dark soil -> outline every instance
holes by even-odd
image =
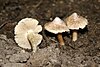
[[[100,0],[0,0],[0,67],[100,67]],[[18,21],[26,17],[29,17],[34,18],[38,20],[42,26],[53,19],[57,16],[64,20],[67,17],[73,13],[75,12],[84,17],[87,18],[87,19],[89,23],[85,29],[81,30],[79,30],[78,40],[74,42],[71,41],[71,37],[70,33],[63,33],[64,40],[66,45],[60,48],[58,47],[59,43],[55,35],[48,32],[44,30],[39,34],[41,34],[45,37],[44,38],[42,42],[38,47],[39,47],[35,54],[33,56],[32,52],[26,51],[18,46],[15,42],[14,39],[14,28]]]

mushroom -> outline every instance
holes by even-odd
[[[44,28],[48,31],[55,34],[58,34],[57,37],[60,44],[60,46],[65,44],[63,38],[62,39],[62,34],[61,33],[68,31],[69,31],[68,27],[66,25],[63,20],[62,20],[58,17],[57,17],[51,22],[49,22],[44,25],[45,27]]]
[[[73,13],[72,15],[67,18],[65,22],[67,23],[68,28],[72,30],[72,41],[76,41],[77,39],[78,33],[77,35],[77,30],[79,30],[79,28],[83,29],[88,23],[87,19],[82,17],[82,16],[77,15],[77,13]]]
[[[26,19],[21,19],[23,20],[19,21],[18,26],[17,24],[14,30],[15,32],[14,31],[15,35],[15,40],[18,45],[23,48],[28,49],[32,49],[34,53],[36,50],[37,45],[41,43],[42,39],[42,36],[39,34],[38,33],[42,31],[42,29],[41,25],[38,25],[39,22],[35,19],[29,18],[24,18]]]

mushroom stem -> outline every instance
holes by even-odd
[[[62,37],[62,34],[60,33],[58,33],[57,37],[60,44],[60,46],[65,45],[64,41]]]
[[[72,41],[76,41],[77,39],[77,34],[78,36],[77,31],[78,30],[73,30],[72,35]]]
[[[34,37],[33,32],[28,32],[27,37],[28,40],[30,44],[31,48],[33,52],[36,52],[36,46],[34,44]],[[34,49],[33,50],[33,48],[34,48]]]

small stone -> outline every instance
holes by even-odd
[[[6,55],[6,58],[9,59],[11,55]]]
[[[62,4],[65,2],[63,1],[58,2],[61,4]]]
[[[25,53],[25,50],[21,50],[21,53]]]
[[[70,2],[74,2],[74,0],[70,0]]]
[[[0,62],[2,62],[3,61],[0,57]]]
[[[100,2],[100,0],[97,1]]]

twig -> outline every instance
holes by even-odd
[[[6,22],[0,25],[0,29],[6,25],[8,23]]]
[[[37,4],[32,6],[35,8],[39,7],[43,0],[40,0],[41,1]]]

